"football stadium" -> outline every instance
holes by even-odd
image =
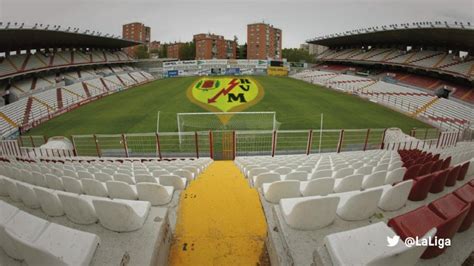
[[[328,34],[310,35],[326,25],[298,28],[308,39],[296,40],[303,43],[300,48],[288,48],[284,38],[294,35],[286,30],[285,21],[274,18],[275,25],[257,21],[261,16],[238,26],[245,29],[240,41],[233,32],[221,32],[234,40],[212,33],[200,33],[187,37],[193,41],[151,41],[152,21],[129,23],[131,18],[113,18],[123,32],[119,35],[67,26],[65,15],[56,15],[59,25],[5,21],[0,11],[0,214],[0,265],[415,265],[474,265],[474,148],[474,26],[471,21],[450,21],[438,20],[392,24],[381,24],[357,29],[350,23],[340,22],[343,28]],[[217,16],[209,19],[216,25],[223,22]],[[315,18],[315,25],[324,21]]]

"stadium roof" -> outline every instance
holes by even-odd
[[[404,26],[393,25],[380,27],[376,27],[360,30],[356,30],[339,34],[334,34],[309,40],[307,42],[312,44],[316,44],[331,47],[353,46],[358,45],[362,46],[369,45],[373,46],[378,45],[395,45],[418,46],[423,46],[446,47],[452,49],[457,49],[465,51],[470,51],[474,50],[474,29],[471,27],[457,27],[445,26],[441,27],[438,25],[435,26],[430,24],[421,26],[410,27],[405,24]]]
[[[0,29],[0,52],[4,52],[11,51],[31,49],[48,48],[88,48],[111,49],[118,49],[141,44],[140,42],[111,37],[102,36],[76,32],[72,31],[65,31],[42,29],[9,28],[5,29]]]

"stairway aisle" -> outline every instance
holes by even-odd
[[[176,229],[170,252],[169,265],[258,265],[265,252],[264,242],[267,232],[267,226],[257,191],[249,186],[247,181],[232,161],[218,161],[213,163],[181,194]]]

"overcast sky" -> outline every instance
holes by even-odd
[[[190,41],[195,33],[212,32],[232,39],[235,34],[241,44],[246,42],[246,25],[249,23],[265,21],[283,30],[283,47],[297,47],[307,39],[327,34],[366,27],[408,22],[441,20],[450,21],[474,22],[474,0],[306,0],[239,0],[207,0],[201,1],[179,0],[60,0],[0,0],[0,21],[23,22],[29,24],[40,23],[76,27],[114,34],[121,34],[121,24],[138,21],[144,23],[152,28],[152,39],[164,42],[181,41]]]

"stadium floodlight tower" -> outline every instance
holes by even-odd
[[[182,135],[188,132],[211,131],[237,131],[241,130],[250,131],[270,131],[277,130],[280,124],[276,119],[276,112],[198,112],[196,113],[177,113],[177,120],[180,143],[182,142]]]

